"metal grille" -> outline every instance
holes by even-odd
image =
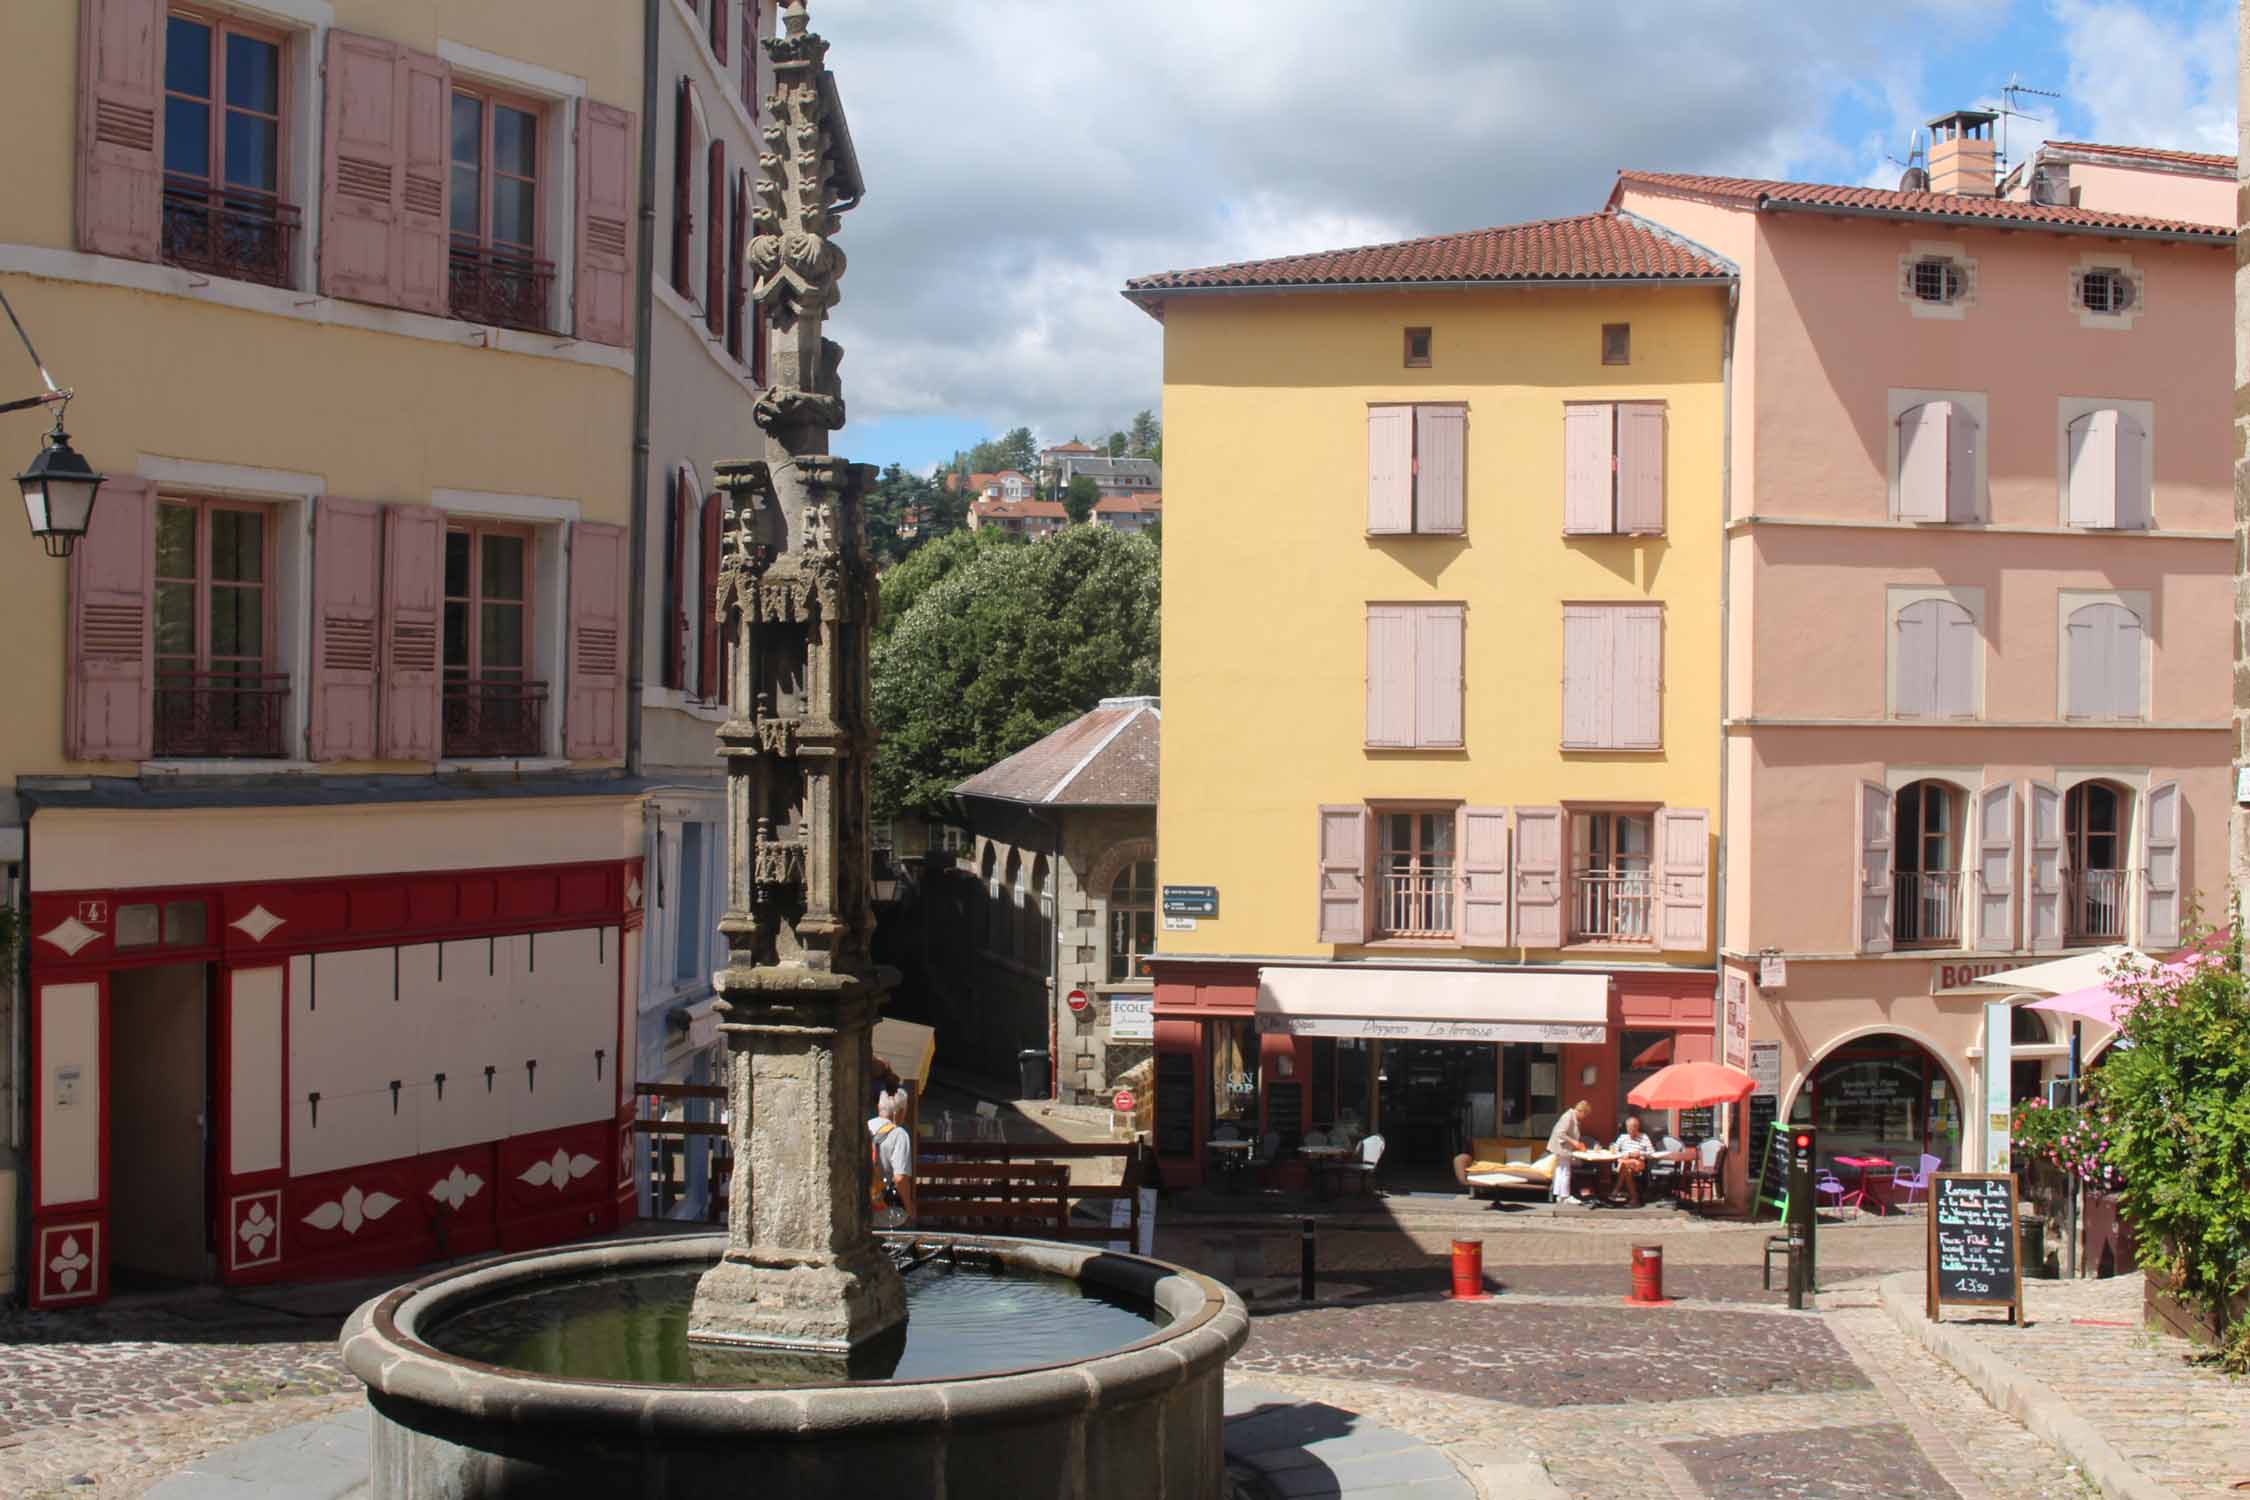
[[[154,695],[153,750],[160,757],[278,757],[284,753],[284,727],[289,678],[285,673],[210,672],[159,672]]]
[[[2118,271],[2107,269],[2087,271],[2081,279],[2082,302],[2087,310],[2100,314],[2116,314],[2124,312],[2132,305],[2134,288],[2130,278]]]
[[[1961,878],[1958,871],[1894,873],[1893,930],[1897,946],[1958,947],[1961,939]]]
[[[543,722],[548,690],[546,682],[457,679],[446,682],[443,691],[443,752],[448,758],[517,757],[541,754],[544,746]]]
[[[1949,303],[1958,299],[1963,290],[1963,279],[1959,268],[1944,258],[1930,257],[1916,261],[1912,267],[1912,288],[1916,299],[1933,303]]]
[[[449,262],[450,308],[454,315],[468,320],[533,331],[551,331],[550,301],[555,272],[553,262],[455,239]]]
[[[217,190],[199,179],[168,177],[163,191],[161,256],[165,262],[207,274],[277,286],[288,284],[293,244],[301,223],[299,209],[270,195],[237,188]]]
[[[1450,937],[1454,930],[1455,877],[1451,859],[1399,861],[1381,875],[1379,898],[1380,928],[1385,936],[1417,938]]]
[[[2068,935],[2073,941],[2096,942],[2120,942],[2124,940],[2129,878],[2128,871],[2092,869],[2070,872],[2068,877],[2069,915]]]
[[[1630,943],[1653,942],[1654,881],[1649,871],[1598,871],[1573,877],[1572,934],[1573,940]]]

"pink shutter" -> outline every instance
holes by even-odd
[[[1662,534],[1665,528],[1665,502],[1664,483],[1666,410],[1661,403],[1620,403],[1617,408],[1618,531],[1639,534]]]
[[[2152,478],[2146,468],[2146,433],[2130,413],[2118,411],[2115,441],[2115,525],[2120,528],[2141,529],[2152,525]]]
[[[1506,808],[1463,806],[1456,812],[1456,838],[1461,874],[1458,938],[1464,946],[1502,946],[1509,942],[1509,844]]]
[[[2035,951],[2058,951],[2063,942],[2062,796],[2053,786],[2037,782],[2027,783],[2027,827],[2024,859],[2024,945]]]
[[[2092,528],[2108,528],[2118,525],[2117,411],[2106,409],[2084,413],[2068,424],[2067,514],[2069,525]]]
[[[429,506],[393,505],[385,507],[379,742],[382,759],[434,762],[439,757],[442,635],[444,514]]]
[[[2144,801],[2146,806],[2140,947],[2158,952],[2181,944],[2182,908],[2180,845],[2181,815],[2177,783],[2168,781],[2152,785]]]
[[[1897,423],[1898,465],[1898,518],[1906,521],[1941,522],[1947,519],[1949,403],[1933,400],[1902,411]]]
[[[1621,749],[1655,749],[1661,747],[1662,649],[1662,610],[1656,606],[1635,605],[1613,608],[1612,721],[1612,744]]]
[[[66,641],[65,753],[71,760],[139,762],[151,754],[153,654],[152,623],[155,487],[145,479],[111,478],[104,483],[91,514],[88,532],[75,547],[68,564],[69,626]]]
[[[721,231],[726,222],[726,198],[725,141],[715,137],[708,143],[706,178],[706,216],[705,321],[708,332],[714,336],[724,335],[726,294],[726,237]]]
[[[324,161],[321,199],[320,290],[327,295],[380,303],[391,302],[399,280],[398,203],[405,134],[397,72],[401,49],[391,42],[333,29],[328,34],[325,71]]]
[[[1464,611],[1461,605],[1424,606],[1413,612],[1416,635],[1414,670],[1414,743],[1420,747],[1457,748],[1463,744],[1464,651]]]
[[[1889,952],[1892,947],[1892,909],[1893,895],[1892,858],[1892,795],[1882,784],[1862,781],[1857,812],[1859,851],[1855,882],[1855,912],[1859,950],[1868,953]]]
[[[1955,523],[1976,522],[1980,513],[1976,460],[1978,425],[1973,415],[1962,407],[1948,403],[1950,409],[1946,425],[1946,483],[1944,520]]]
[[[2065,623],[2066,684],[2065,717],[2075,719],[2100,719],[2108,716],[2107,633],[2102,620],[2102,605],[2087,605],[2072,612]]]
[[[631,296],[633,281],[631,220],[635,117],[631,112],[583,99],[578,105],[577,248],[574,293],[576,334],[581,339],[617,346],[630,346],[633,337]]]
[[[163,132],[163,39],[167,6],[160,0],[81,0],[79,19],[79,80],[76,200],[77,246],[88,252],[152,261],[160,257]]]
[[[1580,403],[1565,406],[1564,457],[1565,461],[1564,534],[1602,534],[1614,531],[1614,447],[1615,407],[1607,403]]]
[[[1362,805],[1320,807],[1318,817],[1319,900],[1317,942],[1354,945],[1368,940],[1367,874],[1370,826],[1368,810]]]
[[[2015,948],[2015,788],[2012,782],[1985,787],[1978,795],[1977,914],[1976,946],[1982,951],[2009,952]]]
[[[1654,830],[1658,862],[1657,874],[1660,906],[1659,946],[1667,950],[1700,951],[1708,947],[1709,863],[1709,815],[1705,809],[1664,809],[1657,811]]]
[[[1893,668],[1894,693],[1893,714],[1903,718],[1924,718],[1936,714],[1938,637],[1937,600],[1924,599],[1908,604],[1898,611],[1893,624],[1894,655]]]
[[[1414,531],[1431,534],[1459,534],[1465,530],[1465,406],[1440,405],[1415,407]]]
[[[671,277],[674,288],[684,297],[693,297],[693,275],[691,249],[693,226],[694,128],[693,85],[683,75],[678,81],[675,99],[675,147],[673,171],[673,235]]]
[[[1611,669],[1615,655],[1612,611],[1599,606],[1565,605],[1563,623],[1562,744],[1565,749],[1603,748],[1609,744],[1612,725]]]
[[[732,0],[711,0],[712,6],[710,28],[711,45],[719,66],[723,69],[730,64],[728,13]]]
[[[402,161],[398,208],[398,283],[394,300],[399,307],[444,317],[450,310],[449,248],[450,116],[451,85],[450,66],[437,57],[401,49],[398,68],[403,120]]]
[[[1368,407],[1368,502],[1367,529],[1370,534],[1406,534],[1413,530],[1413,407],[1393,405]]]
[[[2106,664],[2107,684],[2106,696],[2111,715],[2119,720],[2140,720],[2143,716],[2143,691],[2144,627],[2138,615],[2124,606],[2110,606],[2105,612],[2108,625],[2107,650],[2103,653]]]
[[[1366,744],[1386,748],[1410,747],[1415,741],[1415,620],[1407,607],[1395,605],[1369,605],[1367,611],[1366,699],[1367,703]]]
[[[699,631],[697,695],[707,703],[718,701],[721,691],[721,643],[715,603],[719,586],[724,500],[722,493],[714,492],[703,501],[701,563],[698,585],[692,604]]]
[[[1935,604],[1935,664],[1934,705],[1937,716],[1951,718],[1974,718],[1978,712],[1977,663],[1982,644],[1973,616],[1962,606],[1951,601],[1929,601]]]
[[[614,525],[580,522],[571,527],[568,621],[569,654],[565,714],[565,753],[574,759],[614,759],[622,753],[624,696],[621,647],[624,615],[625,529]]]
[[[381,507],[325,495],[316,504],[313,532],[313,606],[309,754],[317,761],[372,760],[376,756],[378,619],[381,612],[380,563],[383,553]]]
[[[1515,913],[1516,941],[1526,948],[1555,948],[1563,944],[1563,810],[1555,807],[1516,807]]]
[[[762,34],[760,0],[745,0],[744,27],[741,51],[742,55],[741,90],[742,98],[754,127],[759,121],[759,105],[757,85],[757,62]]]

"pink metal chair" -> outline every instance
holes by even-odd
[[[1835,1207],[1840,1211],[1848,1205],[1852,1208],[1856,1216],[1863,1211],[1864,1195],[1862,1191],[1850,1189],[1827,1168],[1820,1168],[1814,1183],[1816,1206],[1831,1198]]]
[[[1898,1173],[1891,1181],[1892,1193],[1904,1195],[1892,1198],[1893,1206],[1903,1209],[1912,1203],[1914,1193],[1929,1194],[1931,1174],[1941,1167],[1941,1158],[1925,1153],[1920,1156],[1918,1169],[1914,1174]]]

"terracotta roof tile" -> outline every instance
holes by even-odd
[[[2235,156],[2181,151],[2162,148],[2051,140],[2041,147],[2042,151],[2064,152],[2094,156],[2104,156],[2201,169],[2233,177],[2238,167]]]
[[[1172,290],[1385,283],[1574,280],[1633,278],[1693,279],[1731,277],[1736,269],[1721,256],[1631,214],[1606,211],[1364,247],[1311,253],[1139,277],[1127,282],[1128,297],[1153,300]]]
[[[2231,241],[2233,231],[2227,227],[1978,196],[1890,190],[1862,187],[1631,170],[1620,171],[1617,182],[1737,200],[1761,206],[1767,202],[1844,210],[1870,210],[1908,217],[1943,216],[2070,230],[2130,229],[2189,238]]]
[[[1157,799],[1160,714],[1153,698],[1112,698],[1020,751],[959,784],[954,790],[960,796],[1045,805],[1114,806],[1153,806]]]

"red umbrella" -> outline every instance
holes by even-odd
[[[1755,1079],[1741,1070],[1708,1061],[1675,1063],[1656,1072],[1628,1094],[1628,1103],[1646,1109],[1676,1110],[1697,1108],[1718,1103],[1737,1103],[1749,1095],[1755,1087]]]

